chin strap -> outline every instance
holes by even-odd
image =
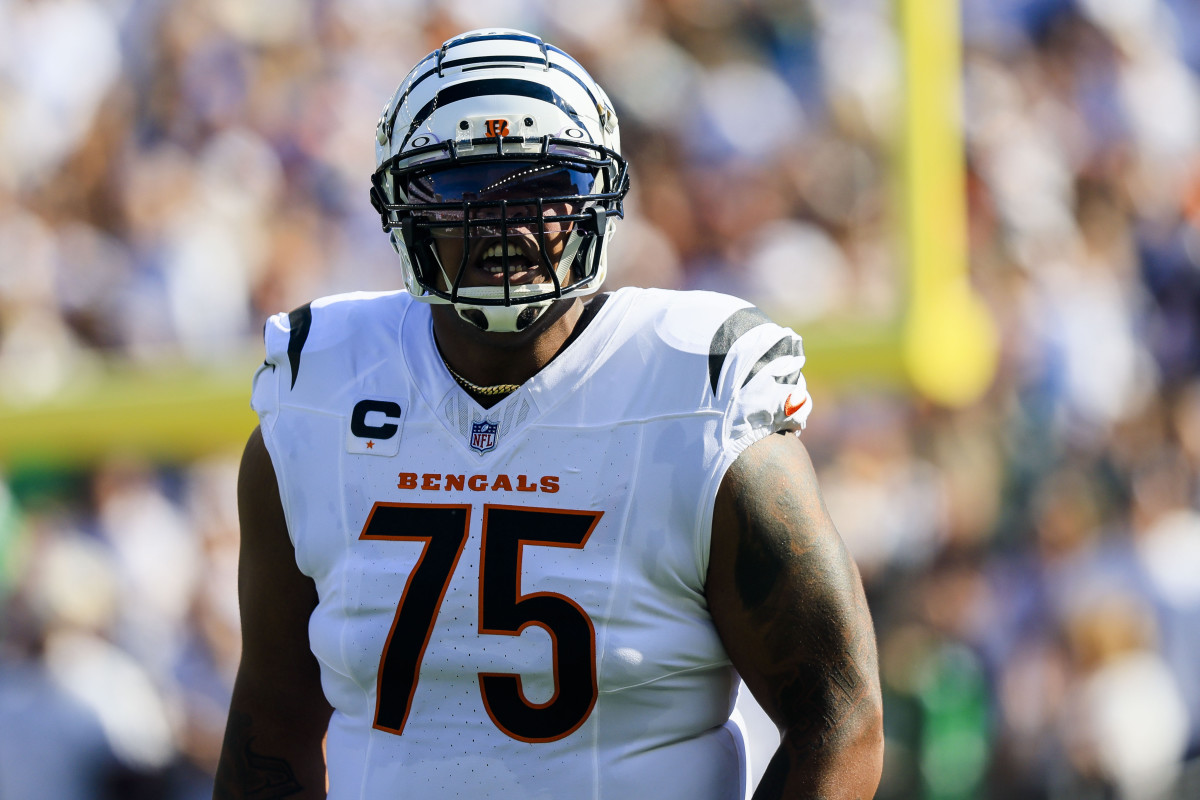
[[[482,306],[465,303],[454,304],[455,309],[461,318],[483,331],[498,333],[509,333],[518,332],[526,329],[540,318],[554,300],[539,301],[541,302],[509,306]]]

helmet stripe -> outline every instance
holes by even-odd
[[[591,138],[586,126],[574,108],[560,95],[544,84],[524,80],[495,78],[474,80],[451,85],[441,90],[417,112],[399,149],[402,150],[412,135],[436,109],[469,98],[483,96],[522,96],[540,100],[555,105],[575,121],[584,132]]]
[[[588,72],[577,60],[561,49],[553,45],[547,45],[548,50],[561,56],[577,69],[579,74],[566,66],[551,62],[551,67],[567,74],[571,77],[587,92],[595,107],[599,108],[599,102],[588,83],[593,80]]]
[[[587,74],[586,69],[574,58],[563,50],[553,45],[548,44],[547,49],[562,56],[577,67],[585,74]]]
[[[524,56],[508,55],[499,56],[491,55],[457,59],[442,63],[443,70],[469,64],[480,64],[484,62],[495,62],[488,66],[496,68],[502,68],[512,63],[531,63],[544,64],[542,58]]]
[[[534,63],[541,64],[545,63],[541,58],[511,55],[509,56],[483,56],[458,59],[444,62],[439,66],[442,71],[449,68],[492,61],[496,62],[493,66],[498,69],[513,63]],[[411,93],[422,83],[427,79],[439,73],[439,67],[435,67],[426,71],[411,81],[389,107],[385,123],[387,135],[391,136],[396,116]],[[437,55],[437,51],[433,51],[417,67]],[[560,69],[557,65],[551,65]]]
[[[510,34],[482,34],[463,38],[459,38],[448,41],[443,47],[448,51],[450,48],[482,41],[520,41],[532,43],[538,45],[539,47],[544,46],[543,40],[538,37],[532,35]]]
[[[551,64],[552,68],[562,72],[566,74],[576,81],[585,91],[588,95],[594,108],[599,108],[599,104],[597,99],[589,86],[582,79],[569,69],[557,64]]]
[[[409,83],[402,94],[395,99],[388,111],[385,123],[388,137],[392,134],[395,118],[403,104],[416,87],[427,79],[447,69],[472,64],[482,64],[486,62],[495,62],[492,66],[497,69],[513,63],[523,63],[548,64],[552,68],[571,77],[588,95],[593,107],[599,108],[599,101],[586,80],[592,80],[585,68],[567,53],[554,45],[545,45],[546,49],[562,56],[582,73],[582,77],[567,66],[536,57],[511,55],[493,55],[462,58],[442,62],[436,67],[421,74]],[[454,46],[471,42],[493,39],[515,40],[542,43],[535,37],[525,37],[513,35],[504,36],[482,36],[454,41]],[[439,55],[439,51],[433,51],[414,67],[413,72],[422,64]],[[572,113],[572,118],[579,122],[578,117]]]

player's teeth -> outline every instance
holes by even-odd
[[[485,250],[482,257],[485,259],[494,258],[500,258],[504,252],[504,248],[500,244],[496,244]],[[509,257],[523,255],[517,245],[510,243],[507,248]]]

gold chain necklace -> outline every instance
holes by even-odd
[[[500,384],[489,386],[481,386],[468,380],[455,371],[442,356],[443,364],[452,376],[460,386],[470,392],[489,397],[507,395],[519,389],[521,384]]]

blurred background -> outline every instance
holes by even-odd
[[[832,516],[861,567],[877,625],[886,702],[887,762],[879,798],[1200,799],[1200,5],[1190,0],[624,0],[582,4],[532,0],[0,0],[0,799],[208,798],[238,653],[235,479],[240,447],[255,423],[247,402],[265,317],[326,293],[399,288],[396,260],[367,200],[377,114],[412,64],[454,33],[489,24],[531,29],[578,57],[616,102],[635,187],[614,243],[610,284],[723,290],[746,297],[805,336],[816,408],[806,432]]]

